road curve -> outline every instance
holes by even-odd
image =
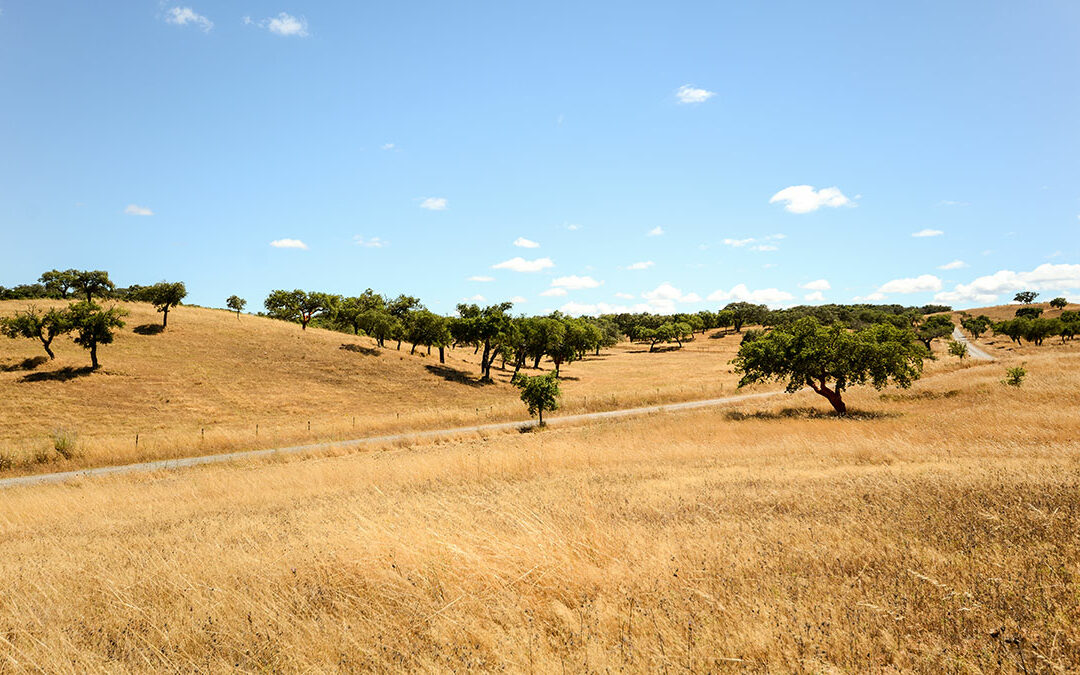
[[[952,334],[953,339],[968,346],[968,354],[974,359],[978,360],[991,361],[995,360],[994,357],[973,344],[963,333],[959,327],[954,326]]]
[[[58,483],[73,479],[105,476],[115,474],[158,471],[245,459],[294,454],[333,448],[352,448],[381,443],[453,436],[458,434],[531,428],[537,424],[534,420],[486,424],[435,430],[417,431],[333,442],[327,442],[268,449],[243,451],[113,466],[97,467],[71,471],[23,476],[0,479],[0,489],[48,483]],[[785,392],[773,391],[677,403],[572,415],[550,418],[547,424],[554,425],[708,407],[774,396]]]

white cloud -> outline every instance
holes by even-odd
[[[864,296],[857,296],[853,298],[853,301],[858,302],[879,302],[884,300],[886,296],[880,292],[874,292]]]
[[[275,240],[270,242],[270,246],[277,248],[286,248],[307,250],[308,247],[302,240],[287,238]]]
[[[173,7],[166,12],[166,22],[182,26],[190,24],[198,26],[205,32],[209,32],[213,26],[213,22],[206,17],[195,12],[189,7]]]
[[[764,252],[779,250],[777,246],[772,244],[762,243],[755,244],[758,240],[755,238],[751,237],[742,239],[724,238],[721,243],[731,247],[740,248],[749,246],[749,250]],[[783,239],[785,235],[771,235],[765,238],[767,240],[776,240]]]
[[[943,291],[934,296],[935,301],[953,303],[980,303],[989,304],[997,301],[1000,294],[1004,293],[1010,296],[1018,290],[1060,291],[1080,288],[1080,264],[1059,264],[1045,263],[1028,272],[1016,272],[1009,270],[1001,270],[991,275],[979,277],[967,284],[957,284],[952,291]]]
[[[823,291],[831,289],[831,284],[825,279],[818,279],[802,284],[800,287],[807,290],[816,291]]]
[[[568,290],[576,290],[594,288],[598,287],[604,283],[602,281],[598,281],[589,276],[584,276],[570,275],[554,279],[551,283],[552,287],[564,288]]]
[[[381,248],[390,244],[387,242],[378,237],[367,239],[360,235],[355,235],[353,239],[356,245],[364,247],[375,248]]]
[[[706,101],[716,93],[702,88],[697,88],[690,85],[682,85],[676,92],[676,96],[681,104],[701,103]]]
[[[540,244],[536,242],[523,237],[519,237],[513,241],[513,245],[518,247],[527,248],[536,248],[540,246]]]
[[[944,234],[944,232],[940,230],[926,228],[917,232],[912,233],[912,237],[920,238],[940,236]]]
[[[141,206],[134,204],[130,204],[124,209],[123,213],[128,215],[145,216],[153,216],[154,214],[150,208]]]
[[[804,300],[808,302],[825,302],[825,297],[821,291],[815,291],[804,295]]]
[[[888,294],[893,293],[904,294],[941,291],[942,281],[934,275],[925,274],[917,277],[896,279],[890,281],[884,284],[878,289],[878,293]]]
[[[287,36],[305,37],[309,36],[308,29],[307,19],[295,17],[284,12],[280,12],[277,17],[269,18],[259,23],[271,32],[281,36]]]
[[[964,268],[968,266],[964,261],[957,259],[945,264],[938,267],[938,269],[945,270],[953,270],[960,269]]]
[[[627,270],[645,270],[654,266],[656,264],[651,260],[649,261],[642,261],[631,264],[624,268]]]
[[[490,276],[477,275],[468,277],[468,281],[477,282],[483,282],[483,283],[496,281],[495,278]]]
[[[656,288],[641,295],[652,310],[659,313],[670,313],[674,311],[676,303],[688,303],[701,302],[702,298],[695,293],[684,293],[679,289],[668,282],[664,282]]]
[[[515,257],[497,264],[493,265],[493,269],[506,269],[518,272],[536,272],[555,266],[550,258],[540,258],[530,261],[520,257]]]
[[[654,311],[649,305],[644,303],[639,303],[632,305],[614,305],[602,302],[593,304],[583,303],[572,301],[563,305],[560,309],[561,312],[570,315],[588,315],[611,314],[626,312],[632,312],[636,313]]]
[[[396,148],[395,144],[391,142],[392,143],[386,143],[381,146],[380,147],[381,150],[392,150]]]
[[[581,225],[577,224],[568,224],[567,226],[566,224],[566,229],[570,231],[575,231],[581,229]]]
[[[745,284],[740,283],[729,291],[717,290],[710,294],[706,299],[716,302],[742,301],[775,306],[789,304],[794,298],[793,294],[774,288],[749,290]]]
[[[781,240],[786,239],[786,235],[782,233],[777,233],[769,235],[763,238],[766,240]]]
[[[635,296],[631,294],[620,292],[616,292],[614,296],[620,299],[624,299],[631,300],[635,298]]]
[[[446,210],[448,205],[446,198],[437,198],[429,197],[423,199],[420,204],[420,208],[437,211]]]
[[[791,213],[802,214],[818,210],[822,206],[834,208],[852,204],[850,200],[836,187],[823,188],[817,191],[811,185],[796,185],[782,189],[771,197],[769,203],[787,202],[784,208]]]
[[[518,295],[509,297],[509,301],[518,304],[527,302],[527,299],[525,297]]]
[[[647,232],[647,236],[660,236],[666,233],[662,227],[658,226]]]
[[[725,245],[733,247],[742,247],[751,244],[757,240],[754,238],[750,238],[738,239],[726,238],[721,242]]]
[[[779,250],[777,246],[770,244],[760,244],[752,246],[750,250],[764,252],[774,251]]]
[[[557,297],[566,296],[569,292],[564,288],[550,288],[540,293],[540,296],[549,297]]]
[[[463,297],[463,301],[480,303],[478,302],[486,302],[486,297],[480,294],[475,295],[470,297],[464,298]]]

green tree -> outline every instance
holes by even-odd
[[[1058,309],[1064,309],[1068,305],[1068,301],[1063,297],[1057,297],[1049,301],[1049,305],[1053,308]]]
[[[951,319],[947,315],[937,314],[928,317],[917,326],[915,333],[916,337],[925,345],[927,350],[931,350],[931,344],[934,339],[943,338],[949,336],[953,331],[954,325]]]
[[[228,309],[235,311],[238,319],[240,318],[240,314],[248,302],[244,299],[236,295],[230,295],[226,302]]]
[[[512,383],[521,390],[520,398],[526,405],[530,415],[538,415],[538,426],[544,426],[543,413],[547,411],[553,411],[559,408],[560,386],[558,378],[554,372],[530,377],[522,373],[519,373],[512,378]]]
[[[96,370],[100,367],[97,356],[97,349],[99,345],[110,344],[114,341],[116,330],[124,327],[125,323],[121,318],[127,314],[125,309],[114,307],[105,310],[93,302],[80,302],[70,306],[68,312],[72,328],[75,334],[74,342],[89,350],[91,357],[92,369]]]
[[[1027,373],[1026,369],[1022,365],[1009,368],[1006,371],[1006,378],[1002,382],[1003,384],[1017,388],[1020,388]]]
[[[958,357],[962,361],[968,354],[968,348],[966,344],[959,341],[954,340],[950,341],[948,349],[950,354]]]
[[[500,335],[509,325],[511,318],[508,314],[513,305],[509,301],[495,305],[488,306],[482,309],[474,304],[458,304],[457,309],[460,319],[454,322],[453,328],[456,332],[453,337],[456,342],[473,345],[478,349],[482,348],[481,365],[481,380],[491,381],[490,369],[498,352],[497,346]]]
[[[71,286],[75,291],[86,295],[86,302],[92,302],[94,296],[104,297],[115,289],[115,284],[110,280],[107,272],[99,270],[94,271],[74,271],[74,275]]]
[[[54,359],[55,355],[51,348],[51,344],[58,335],[70,332],[72,327],[69,315],[65,310],[52,309],[42,314],[32,305],[24,312],[18,312],[12,317],[0,318],[0,332],[10,338],[20,338],[39,339],[50,359]]]
[[[787,391],[792,394],[806,385],[827,399],[839,415],[846,414],[846,405],[842,399],[842,392],[852,385],[868,383],[880,390],[890,382],[905,388],[921,375],[924,351],[917,344],[911,331],[888,324],[878,324],[853,332],[838,323],[823,325],[814,317],[805,317],[785,326],[778,327],[751,341],[742,344],[734,361],[735,370],[742,375],[739,386],[772,380],[787,380]]]
[[[56,269],[43,273],[39,279],[39,282],[45,285],[46,289],[52,293],[54,293],[61,299],[67,299],[72,290],[75,288],[78,273],[75,269],[70,269],[62,271]]]
[[[442,348],[449,344],[449,329],[447,319],[425,309],[420,309],[410,313],[406,320],[405,331],[406,339],[413,345],[409,354],[414,354],[418,345],[426,346],[428,354],[434,345],[440,347],[440,362],[444,362]]]
[[[966,317],[961,320],[961,327],[969,333],[976,340],[984,333],[989,330],[992,324],[991,320],[985,315],[981,315],[978,317]]]
[[[183,299],[187,295],[186,288],[183,282],[167,282],[163,281],[141,289],[136,296],[139,300],[151,303],[163,316],[162,329],[167,328],[167,320],[170,309],[180,304]]]
[[[1032,303],[1039,294],[1039,293],[1032,291],[1022,291],[1015,294],[1014,301],[1026,304]]]
[[[727,304],[723,311],[727,311],[732,312],[731,316],[732,324],[736,332],[741,332],[743,325],[764,324],[769,314],[769,310],[767,306],[760,304],[754,304],[740,301]]]
[[[299,322],[304,330],[314,317],[327,310],[330,303],[327,295],[323,293],[305,291],[298,289],[292,291],[280,290],[273,290],[263,303],[270,317],[293,322]]]
[[[1035,319],[1039,318],[1043,312],[1043,309],[1039,307],[1027,306],[1022,306],[1016,310],[1014,315],[1016,318]]]

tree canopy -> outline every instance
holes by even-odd
[[[90,351],[91,357],[92,369],[96,370],[100,367],[97,355],[97,349],[99,345],[112,343],[114,339],[116,330],[123,327],[125,323],[121,318],[128,313],[121,308],[113,307],[104,309],[94,303],[85,301],[70,305],[69,314],[72,327],[75,334],[74,339],[75,343]]]
[[[559,407],[560,387],[559,380],[554,372],[542,375],[530,376],[518,373],[513,378],[511,382],[521,390],[520,398],[527,406],[530,415],[537,415],[539,427],[544,425],[543,416],[544,411],[554,411]]]
[[[163,281],[140,289],[137,294],[137,299],[147,302],[155,306],[158,312],[163,314],[162,329],[166,328],[169,310],[179,304],[187,294],[186,287],[183,282],[167,282]]]
[[[43,313],[39,312],[32,304],[25,312],[16,312],[14,316],[0,318],[0,332],[10,338],[23,338],[38,339],[42,344],[49,358],[54,359],[55,355],[51,348],[51,344],[58,335],[72,331],[71,317],[66,310],[52,309]]]

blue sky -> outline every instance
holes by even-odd
[[[517,311],[698,310],[741,298],[777,306],[824,301],[945,302],[961,308],[1004,302],[1020,287],[1080,299],[1080,5],[1072,2],[748,3],[265,2],[128,0],[106,3],[0,0],[0,286],[25,282],[54,267],[106,268],[119,284],[185,280],[190,302],[217,307],[236,292],[256,309],[271,288],[415,294],[442,313],[464,299],[515,300]]]

